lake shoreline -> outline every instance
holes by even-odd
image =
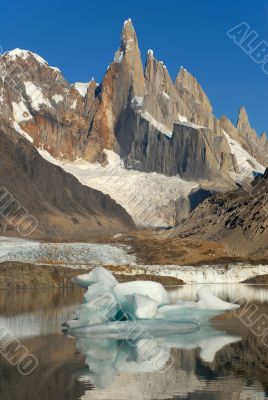
[[[104,266],[111,271],[120,282],[124,282],[134,280],[149,280],[159,282],[166,286],[189,284],[233,283],[234,284],[243,283],[268,285],[268,266],[240,265],[232,264],[234,265],[205,265],[201,267],[172,265],[117,265],[109,265]],[[89,272],[95,265],[82,266],[80,267],[75,266],[53,265],[40,265],[10,261],[0,263],[0,289],[10,289],[14,290],[21,289],[50,288],[66,288],[74,286],[71,281],[73,277]]]
[[[13,262],[9,261],[9,262],[0,263],[0,290],[9,290],[52,288],[64,288],[73,287],[72,278],[78,275],[88,273],[93,267],[88,266],[87,268],[78,268],[62,266],[46,265],[36,265],[28,263]],[[120,283],[133,280],[149,280],[159,282],[166,286],[179,285],[184,285],[183,281],[174,277],[159,277],[154,275],[146,274],[128,275],[121,272],[119,267],[118,273],[113,273]]]

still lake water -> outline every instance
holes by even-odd
[[[256,321],[268,318],[268,287],[261,286],[217,284],[209,285],[213,293],[225,300],[245,302],[245,298],[254,306],[246,316],[236,319],[231,312],[218,319],[208,333],[185,341],[182,337],[178,338],[169,337],[161,338],[161,344],[170,350],[170,359],[163,371],[148,367],[137,356],[137,346],[131,349],[124,341],[74,339],[63,334],[61,328],[63,322],[73,317],[74,312],[82,301],[83,291],[79,289],[1,291],[0,302],[0,327],[5,325],[38,360],[38,367],[28,376],[21,375],[15,365],[11,365],[4,356],[0,354],[0,400],[127,400],[169,400],[173,399],[226,400],[251,400],[268,399],[268,341],[264,339],[263,329],[256,329]],[[199,285],[187,285],[168,289],[172,301],[182,300],[194,300]]]

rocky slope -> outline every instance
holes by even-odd
[[[242,187],[234,191],[214,196],[206,200],[195,209],[187,220],[174,231],[181,237],[196,238],[211,238],[227,242],[231,248],[235,249],[237,253],[244,254],[255,254],[253,253],[268,255],[267,242],[268,244],[268,168],[263,176],[255,179],[251,187]]]
[[[122,207],[117,204],[108,196],[80,184],[78,180],[58,167],[44,160],[28,140],[24,138],[13,129],[2,124],[0,131],[0,203],[1,207],[0,218],[1,227],[5,229],[4,234],[23,235],[38,238],[63,239],[86,239],[90,236],[111,233],[135,228],[131,218]]]

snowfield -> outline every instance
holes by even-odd
[[[51,163],[61,166],[65,171],[70,173],[76,177],[81,183],[85,185],[101,191],[107,194],[119,204],[123,206],[133,219],[138,226],[149,227],[159,227],[174,226],[176,214],[175,205],[175,201],[182,196],[187,196],[192,189],[198,186],[197,182],[185,181],[177,176],[171,177],[155,173],[145,173],[133,170],[128,170],[123,167],[120,157],[112,151],[105,150],[108,157],[108,166],[103,166],[97,163],[92,163],[82,160],[78,160],[74,162],[66,162],[55,159],[48,152],[38,149],[41,156]]]

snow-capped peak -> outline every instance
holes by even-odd
[[[16,49],[3,53],[2,56],[8,57],[10,60],[15,61],[19,58],[25,60],[27,60],[30,56],[34,57],[37,62],[41,65],[48,67],[53,70],[57,72],[61,73],[60,69],[59,68],[50,66],[47,61],[37,54],[31,51],[17,48]]]
[[[30,55],[33,56],[36,60],[36,61],[43,65],[48,65],[48,63],[41,57],[37,54],[28,50],[25,50],[17,48],[16,49],[6,52],[2,55],[7,56],[10,58],[14,61],[15,61],[17,57],[26,60]]]
[[[127,23],[132,22],[131,18],[128,18],[128,19],[124,21],[124,27]]]

